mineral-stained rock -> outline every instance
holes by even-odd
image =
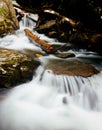
[[[12,2],[11,0],[0,0],[0,35],[8,34],[9,33],[13,32],[13,31],[18,29],[19,27],[18,20],[17,20],[15,11],[13,7]]]
[[[30,57],[29,57],[26,55],[14,50],[11,50],[0,48],[0,87],[11,87],[16,85],[22,83],[26,82],[32,79],[35,69],[37,68],[40,63],[39,62],[34,60]]]
[[[57,75],[64,75],[73,76],[77,76],[88,77],[93,75],[99,72],[97,71],[99,70],[97,70],[91,65],[83,62],[74,58],[73,59],[63,60],[52,59],[52,60],[50,59],[47,63],[46,68],[48,71],[49,73],[50,71],[49,72],[50,69],[52,73],[56,74]]]

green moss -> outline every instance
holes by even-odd
[[[6,20],[4,18],[1,22],[0,20],[0,26],[2,26],[6,25]]]
[[[5,15],[6,13],[6,11],[2,8],[0,8],[0,15]]]

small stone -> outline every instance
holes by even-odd
[[[61,53],[57,53],[54,55],[60,58],[66,58],[75,57],[75,54],[73,53],[63,53],[59,52]]]

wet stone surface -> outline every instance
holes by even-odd
[[[40,63],[37,61],[36,61],[24,54],[14,50],[4,49],[5,48],[0,48],[0,87],[9,87],[14,86],[18,84],[26,82],[32,79],[34,72]]]
[[[47,64],[46,67],[46,68],[48,71],[49,72],[53,73],[57,75],[64,75],[73,76],[77,76],[88,77],[98,73],[99,71],[95,69],[92,65],[88,64],[74,58],[72,59],[64,60],[52,59],[52,60],[50,59]],[[49,71],[50,70],[52,71]]]

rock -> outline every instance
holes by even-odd
[[[73,46],[76,46],[76,48],[82,48],[86,49],[88,45],[89,39],[88,35],[86,35],[88,34],[84,32],[84,33],[80,31],[75,31],[77,32],[73,32],[70,37],[69,39],[69,43],[70,42],[75,45]]]
[[[52,1],[46,0],[16,0],[18,4],[20,4],[25,10],[29,9],[30,10],[28,11],[33,10],[31,11],[37,13],[42,14],[42,11],[45,9],[50,9],[54,10],[67,17],[75,20],[76,21],[81,21],[84,25],[86,28],[99,31],[102,32],[102,22],[100,16],[101,12],[100,14],[98,10],[97,12],[97,8],[101,8],[102,4],[101,5],[99,1],[97,2],[96,2],[92,0],[50,0]],[[43,15],[42,15],[43,17],[45,16]]]
[[[97,52],[102,55],[102,34],[93,34],[90,39],[90,41],[88,47],[89,50]]]
[[[61,53],[56,52],[58,53],[55,53],[55,56],[61,58],[66,58],[75,57],[75,55],[76,54],[67,52],[65,53],[66,52],[63,53],[59,52]]]
[[[24,54],[28,55],[33,58],[38,58],[44,56],[46,56],[44,53],[38,50],[25,49],[23,51]]]
[[[91,65],[83,62],[79,60],[72,58],[74,59],[62,60],[52,59],[52,60],[50,59],[46,66],[46,70],[47,69],[49,73],[51,72],[57,75],[64,75],[73,76],[77,76],[88,77],[98,73],[98,70],[97,70]]]
[[[12,2],[11,0],[0,0],[0,35],[4,35],[10,33],[14,32],[13,31],[18,29],[19,27],[18,20],[17,20],[15,11],[13,7]]]
[[[14,50],[11,50],[0,48],[0,87],[11,87],[16,85],[22,83],[26,82],[32,79],[35,69],[37,68],[40,63],[37,61],[36,61],[24,54]]]

